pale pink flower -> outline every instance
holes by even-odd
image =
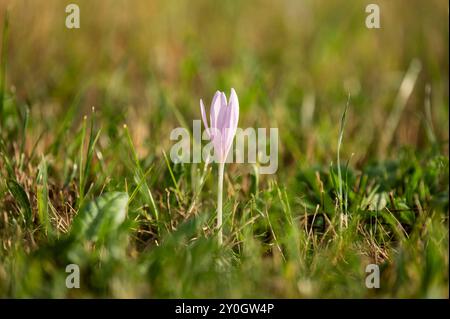
[[[225,162],[230,149],[233,143],[233,140],[236,133],[239,116],[239,102],[235,91],[232,87],[229,102],[228,104],[225,94],[222,92],[217,91],[214,96],[212,101],[210,113],[210,124],[209,128],[204,105],[202,100],[200,100],[200,105],[203,122],[207,133],[214,146],[214,151],[216,158],[219,162],[218,179],[217,216],[218,241],[221,246],[223,242],[222,217],[222,205],[223,181]]]
[[[227,157],[229,151],[232,146],[238,123],[239,115],[239,102],[235,91],[232,87],[229,101],[227,104],[227,99],[224,92],[216,91],[216,92],[212,100],[210,112],[210,127],[208,124],[204,105],[202,100],[200,100],[200,105],[203,122],[208,135],[214,146],[214,152],[219,163],[224,163]]]

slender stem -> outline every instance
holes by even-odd
[[[346,120],[346,116],[350,101],[350,95],[349,93],[347,102],[344,111],[342,115],[340,128],[337,149],[337,165],[339,184],[339,192],[338,197],[340,212],[340,228],[347,228],[347,218],[348,220],[347,211],[347,205],[343,206],[343,183],[341,171],[340,158],[340,151],[342,143],[344,131]]]
[[[217,201],[218,205],[217,212],[217,219],[218,239],[219,245],[222,245],[223,241],[222,219],[222,210],[223,180],[224,170],[225,164],[224,162],[219,164],[219,169],[218,190],[218,197]]]

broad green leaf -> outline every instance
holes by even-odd
[[[380,192],[382,193],[375,193],[370,199],[368,203],[368,210],[375,211],[380,211],[384,209],[386,207],[388,199],[388,195],[384,192]]]
[[[124,192],[113,192],[109,193],[106,193],[86,204],[81,208],[73,223],[71,234],[78,238],[82,238],[93,241],[104,240],[117,232],[119,227],[125,220],[127,212],[128,194]]]

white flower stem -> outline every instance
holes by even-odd
[[[219,163],[219,167],[218,192],[218,196],[217,201],[218,205],[217,212],[217,219],[218,239],[219,245],[222,245],[223,241],[222,219],[222,207],[223,187],[223,179],[225,163],[223,162],[224,163]]]

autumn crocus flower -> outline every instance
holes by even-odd
[[[216,91],[211,104],[210,115],[210,124],[208,127],[208,123],[204,105],[202,100],[200,100],[200,105],[203,122],[208,135],[213,144],[215,157],[219,164],[218,195],[217,222],[219,244],[222,244],[223,240],[222,223],[222,204],[223,182],[223,178],[225,162],[233,142],[237,127],[239,116],[239,102],[235,91],[232,87],[229,101],[228,103],[224,92]]]

